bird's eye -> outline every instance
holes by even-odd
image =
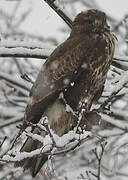
[[[95,22],[96,25],[100,25],[104,22],[102,20],[98,19],[96,19]]]

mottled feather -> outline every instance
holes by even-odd
[[[30,95],[30,100],[27,106],[25,113],[25,120],[35,123],[39,122],[40,118],[46,115],[48,118],[50,127],[54,130],[54,132],[60,136],[72,129],[77,125],[77,117],[71,112],[67,112],[66,108],[66,104],[70,105],[70,106],[74,111],[79,112],[81,108],[81,105],[84,101],[86,113],[80,125],[82,129],[85,124],[87,129],[91,129],[89,128],[87,120],[89,120],[89,122],[92,117],[96,117],[96,115],[89,112],[91,106],[93,101],[97,101],[100,97],[102,93],[107,74],[114,54],[114,38],[110,31],[110,27],[107,25],[105,13],[97,10],[92,9],[81,13],[77,15],[72,25],[72,29],[71,33],[69,37],[65,42],[58,46],[48,58],[45,63],[42,67],[32,88]],[[21,166],[25,169],[29,168],[33,177],[38,173],[42,166],[47,160],[47,155],[42,155],[41,157],[39,156],[24,160],[16,164],[17,166]],[[20,151],[22,152],[26,151],[28,152],[36,149],[42,146],[42,144],[36,142],[29,137],[22,147]],[[63,92],[64,100],[59,98],[60,92]],[[39,133],[36,128],[33,133]],[[42,137],[46,134],[41,133]],[[31,165],[31,161],[33,162]]]

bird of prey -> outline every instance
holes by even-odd
[[[79,113],[82,105],[84,104],[85,112],[89,112],[91,106],[93,101],[97,101],[100,97],[102,93],[107,74],[111,64],[114,53],[114,38],[106,21],[106,15],[104,12],[94,9],[92,9],[81,13],[77,15],[72,24],[71,32],[67,40],[57,47],[53,52],[47,59],[43,65],[32,88],[30,95],[30,100],[26,108],[24,120],[35,124],[38,123],[42,116],[47,116],[49,121],[50,128],[59,136],[61,136],[66,133],[70,130],[77,125],[78,118],[71,111],[67,112],[66,105],[69,105],[72,110]],[[28,159],[23,160],[20,164],[19,162],[15,165],[19,166],[23,166],[24,169],[29,169],[34,178],[46,161],[47,161],[48,157],[47,155],[43,155],[39,157],[38,156]],[[20,151],[23,152],[29,152],[37,148],[41,148],[42,144],[29,138],[28,138],[22,147]],[[36,128],[32,133],[37,133],[45,136],[44,132],[40,133]],[[60,93],[63,93],[63,98],[60,98]]]

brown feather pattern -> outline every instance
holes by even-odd
[[[92,104],[93,100],[98,100],[101,96],[108,71],[113,58],[115,45],[113,36],[110,32],[110,29],[106,21],[106,17],[105,13],[97,10],[92,9],[81,13],[77,15],[72,25],[72,29],[71,33],[69,37],[65,42],[58,46],[48,58],[41,69],[38,75],[31,92],[30,101],[26,108],[25,115],[25,119],[30,122],[35,123],[39,122],[40,118],[45,115],[48,116],[50,126],[54,131],[57,135],[61,136],[77,125],[77,118],[70,112],[66,112],[66,103],[69,104],[74,111],[79,111],[81,102],[85,102],[86,113],[88,112]],[[45,156],[39,157],[35,157],[29,160],[27,159],[22,162],[22,164],[18,163],[16,164],[17,166],[22,165],[24,169],[29,168],[31,172],[33,177],[38,173],[40,169],[47,159],[49,157]],[[28,152],[33,150],[41,146],[41,144],[34,141],[28,138],[28,139],[22,147],[21,152],[27,151]],[[60,92],[63,92],[65,101],[58,99]],[[83,121],[81,124],[81,128],[84,124],[88,123]],[[31,160],[33,161],[33,165],[31,164]],[[34,130],[34,133],[37,133],[36,130]],[[44,134],[41,135],[45,136]]]

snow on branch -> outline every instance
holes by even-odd
[[[103,120],[110,123],[112,125],[118,128],[119,129],[124,130],[122,131],[127,131],[128,127],[128,123],[127,122],[123,122],[122,124],[122,121],[109,116],[110,115],[103,114],[102,116],[102,120]]]
[[[0,43],[0,57],[13,57],[26,58],[30,58],[45,59],[51,54],[56,47],[56,46],[49,47],[42,43],[37,42],[33,41],[29,42],[16,40],[2,40]],[[114,60],[112,63],[113,66],[118,67],[121,63],[124,67],[127,66],[123,63],[126,63],[128,60],[128,56],[116,56],[112,59]]]
[[[11,40],[2,40],[0,43],[0,57],[16,57],[27,58],[31,58],[46,59],[51,53],[55,48],[54,46],[50,48],[49,48],[44,45],[40,43],[34,42],[27,42],[21,41],[15,40],[17,41]]]
[[[79,134],[74,130],[70,131],[66,134],[60,137],[53,132],[50,128],[50,127],[39,123],[34,127],[38,128],[38,124],[39,125],[39,129],[45,130],[48,134],[44,137],[43,137],[40,135],[29,132],[24,131],[24,133],[26,136],[42,143],[42,147],[38,149],[34,150],[30,152],[13,152],[13,149],[1,158],[0,161],[7,162],[17,162],[23,160],[27,158],[31,158],[31,157],[43,154],[52,155],[56,155],[68,152],[75,149],[77,147],[91,136],[91,132],[85,131],[83,133]],[[32,125],[33,127],[35,126],[34,125]],[[53,140],[54,138],[54,142]]]
[[[121,74],[122,75],[115,78],[114,77],[114,82],[113,80],[112,85],[114,85],[114,87],[112,89],[111,94],[118,94],[125,86],[128,82],[128,71],[125,71],[125,72]]]
[[[128,56],[121,56],[117,55],[114,57],[114,61],[115,60],[123,62],[128,62]]]
[[[90,133],[85,132],[85,133],[80,136],[73,131],[68,132],[70,133],[64,135],[61,137],[60,137],[55,134],[53,134],[53,137],[57,145],[57,147],[54,146],[51,139],[49,135],[48,135],[43,138],[39,135],[30,133],[26,134],[28,136],[35,140],[42,142],[42,147],[33,151],[29,152],[17,152],[14,154],[9,153],[9,154],[4,156],[0,161],[9,162],[15,162],[20,161],[27,158],[30,158],[37,155],[46,154],[51,155],[55,155],[67,152],[72,150],[79,146],[81,142],[88,138]]]
[[[104,112],[105,108],[108,104],[110,102],[112,102],[113,98],[118,97],[116,96],[127,94],[128,92],[128,86],[127,88],[128,80],[128,71],[122,72],[124,71],[120,72],[122,74],[117,76],[116,76],[112,82],[111,83],[111,89],[109,88],[110,93],[108,98],[101,104],[97,111],[100,112]]]
[[[30,49],[36,49],[34,48],[42,49],[44,46],[44,44],[39,42],[31,41],[25,41],[17,40],[13,40],[7,39],[9,40],[3,39],[2,39],[0,43],[0,47],[10,48],[17,47],[22,47]]]

